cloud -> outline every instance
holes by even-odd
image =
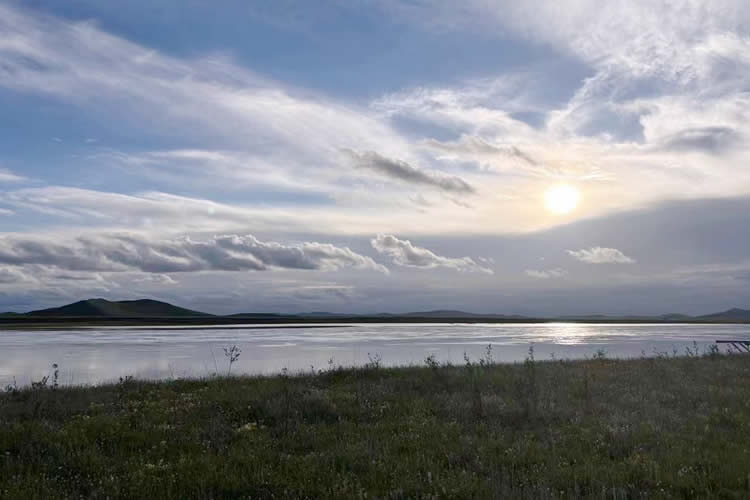
[[[312,285],[296,287],[289,290],[289,294],[295,298],[305,300],[325,300],[330,298],[334,298],[340,300],[350,300],[356,297],[356,290],[354,286],[336,285],[323,284],[321,285]]]
[[[714,126],[712,127],[700,127],[681,130],[667,137],[663,141],[663,148],[667,150],[682,152],[687,151],[698,151],[713,154],[717,154],[725,152],[729,150],[740,142],[741,138],[740,134],[732,127]]]
[[[515,145],[495,145],[480,137],[463,134],[457,141],[440,141],[433,139],[424,140],[425,145],[433,149],[449,153],[458,153],[476,156],[480,158],[491,159],[496,159],[496,157],[518,159],[529,165],[536,166],[537,162],[527,153]]]
[[[371,240],[371,244],[375,250],[390,257],[394,263],[401,266],[428,269],[439,267],[449,268],[461,271],[479,272],[494,274],[491,269],[479,265],[471,257],[451,258],[438,255],[427,249],[415,246],[408,240],[402,240],[392,235],[381,234]]]
[[[387,177],[408,183],[434,187],[444,191],[456,194],[473,194],[476,190],[467,182],[458,176],[451,176],[425,171],[400,160],[391,159],[369,150],[361,153],[344,148],[343,153],[348,156],[357,167],[371,170]]]
[[[6,169],[0,169],[0,183],[6,183],[26,181],[26,178],[13,173]]]
[[[198,145],[236,153],[217,162],[201,155],[153,155],[149,168],[134,169],[125,175],[153,174],[168,164],[169,182],[195,189],[194,176],[172,175],[179,162],[192,163],[192,172],[202,170],[201,178],[231,186],[241,179],[243,188],[262,177],[265,183],[277,183],[288,189],[314,190],[323,196],[342,187],[338,164],[331,152],[344,148],[376,148],[390,155],[408,158],[412,147],[390,124],[380,119],[369,109],[256,74],[225,56],[213,53],[200,57],[174,57],[105,32],[94,22],[72,22],[6,3],[0,10],[0,88],[34,97],[41,96],[83,109],[87,115],[118,116],[118,129],[136,134],[153,134],[155,144],[162,137],[179,137],[179,146],[189,153]],[[147,156],[153,152],[128,151],[135,156]],[[107,171],[96,161],[96,172]]]
[[[100,274],[96,273],[57,273],[50,276],[49,277],[54,280],[65,281],[104,281],[104,278]]]
[[[533,278],[540,279],[544,279],[559,278],[567,275],[567,271],[560,268],[545,270],[541,270],[529,269],[524,272],[528,275]]]
[[[634,263],[635,260],[627,256],[618,249],[602,247],[594,247],[587,249],[575,250],[568,250],[567,253],[580,261],[593,264],[604,264],[608,263],[627,264]]]
[[[413,22],[457,30],[480,30],[491,36],[519,36],[538,44],[543,44],[601,67],[623,66],[640,74],[653,73],[676,79],[687,79],[695,75],[699,68],[690,68],[691,59],[696,56],[696,46],[718,35],[746,31],[750,18],[743,0],[679,0],[669,1],[633,0],[626,2],[601,3],[595,0],[560,0],[556,2],[515,2],[511,0],[467,0],[459,5],[449,0],[438,0],[431,2],[414,2],[408,10],[398,1],[377,1],[397,15],[407,17]],[[711,50],[726,56],[726,52],[717,46]]]
[[[223,235],[204,240],[194,240],[188,237],[170,240],[152,240],[138,234],[119,234],[115,235],[81,236],[72,241],[61,243],[49,239],[8,236],[0,239],[0,263],[18,266],[33,264],[48,266],[70,271],[98,271],[118,272],[137,271],[160,274],[165,273],[207,271],[263,271],[271,269],[336,270],[343,268],[365,269],[388,273],[385,267],[374,262],[371,258],[356,253],[346,247],[338,247],[327,243],[309,242],[293,245],[261,241],[253,236]]]
[[[187,232],[197,230],[213,231],[264,230],[298,230],[310,227],[315,219],[322,217],[313,208],[302,214],[281,209],[259,208],[232,205],[199,198],[182,196],[161,192],[146,192],[127,194],[59,186],[49,186],[40,188],[30,188],[0,193],[0,201],[20,210],[28,210],[63,219],[68,226],[76,219],[88,227],[117,224],[131,229],[157,227],[168,228],[173,232]]]
[[[31,277],[24,273],[20,270],[12,268],[0,268],[0,283],[5,285],[10,284],[15,284],[28,282],[33,280]]]
[[[135,278],[133,281],[136,283],[147,283],[159,285],[174,285],[180,283],[168,275],[164,274],[146,274],[141,277]]]
[[[146,209],[173,214],[166,226],[185,233],[198,227],[224,233],[275,229],[273,212],[281,205],[312,199],[305,209],[284,214],[284,230],[318,226],[316,221],[326,217],[329,232],[414,234],[515,232],[542,228],[557,223],[532,205],[550,184],[561,179],[581,188],[587,202],[573,217],[602,215],[667,199],[740,195],[750,192],[747,141],[731,142],[731,129],[741,138],[750,136],[750,109],[746,96],[749,70],[748,11],[735,1],[677,0],[678,10],[643,0],[603,6],[592,0],[561,0],[561,6],[503,1],[468,0],[459,7],[447,0],[411,2],[416,10],[399,21],[430,22],[439,16],[441,24],[498,34],[522,52],[527,41],[535,46],[527,66],[511,66],[485,78],[463,79],[457,73],[455,85],[397,89],[368,103],[339,99],[265,78],[223,56],[175,57],[106,33],[96,24],[43,16],[12,3],[0,7],[0,86],[35,97],[40,95],[85,109],[86,115],[118,116],[119,129],[170,137],[170,151],[129,151],[118,160],[89,157],[81,168],[96,168],[99,186],[111,183],[110,172],[129,178],[117,186],[150,186],[164,198],[167,192],[191,193],[191,214],[179,217],[179,200],[151,204],[141,199],[154,193],[137,193],[129,198],[139,210],[100,210],[89,196],[79,202],[71,190],[63,208],[39,193],[34,209],[61,210],[54,215],[86,217],[101,225],[104,217],[129,229],[152,220]],[[334,156],[343,149],[353,153],[352,161],[382,176],[414,186],[430,187],[455,196],[431,199],[433,205],[418,212],[404,193],[351,181]],[[207,211],[194,217],[200,196],[226,196],[217,186],[244,191],[231,199],[256,204],[259,210],[200,200]],[[448,159],[463,170],[459,178],[429,169]],[[503,171],[503,176],[480,175],[463,164],[476,162]],[[455,197],[474,192],[470,210],[455,210]],[[733,152],[714,164],[697,151]],[[560,58],[542,54],[545,45],[563,53]],[[540,118],[531,125],[518,117],[531,113]],[[209,204],[218,210],[213,228]]]

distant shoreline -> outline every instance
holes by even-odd
[[[718,324],[750,324],[749,320],[673,320],[618,318],[581,319],[573,318],[506,318],[474,316],[470,317],[457,317],[345,316],[323,317],[288,316],[234,317],[215,317],[78,317],[12,317],[0,318],[0,328],[17,329],[43,329],[57,327],[94,327],[99,326],[148,327],[153,328],[202,326],[217,328],[273,328],[279,326],[287,328],[328,328],[343,327],[350,324],[375,323],[398,324],[477,324],[481,323],[502,324],[565,323],[582,324]]]

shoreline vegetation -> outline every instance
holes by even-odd
[[[330,364],[326,369],[269,376],[217,376],[200,379],[145,381],[124,377],[118,383],[84,387],[58,387],[55,375],[28,388],[8,387],[0,393],[0,497],[5,498],[404,498],[648,498],[701,497],[748,498],[750,489],[750,356],[687,348],[684,356],[662,353],[638,359],[609,359],[603,351],[590,360],[535,360],[532,346],[524,363],[495,364],[491,345],[482,358],[451,366],[428,356],[422,366],[384,368],[377,354],[363,367],[349,368]],[[240,352],[227,348],[228,371]]]

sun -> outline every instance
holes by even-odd
[[[545,206],[548,211],[558,215],[568,214],[576,208],[580,199],[580,193],[576,188],[568,185],[558,185],[547,190],[545,194]]]

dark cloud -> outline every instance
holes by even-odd
[[[372,151],[368,151],[360,153],[346,148],[343,153],[350,158],[357,167],[371,170],[390,178],[413,184],[428,186],[456,194],[475,194],[475,188],[458,176],[450,176],[426,171],[399,160],[388,158]]]
[[[691,151],[697,151],[715,154],[719,154],[727,151],[731,149],[740,142],[741,136],[735,129],[728,127],[717,126],[711,127],[688,128],[680,131],[664,139],[662,147],[667,150],[680,152]]]
[[[519,159],[528,164],[534,166],[538,165],[537,161],[527,153],[515,145],[495,145],[490,143],[479,137],[466,135],[462,135],[458,141],[441,141],[430,139],[423,143],[434,150],[460,154],[468,154],[476,156],[493,157],[499,156]]]
[[[100,275],[96,274],[67,274],[63,273],[61,274],[56,274],[50,277],[55,280],[66,281],[86,281],[97,280],[101,279]]]
[[[252,236],[220,235],[201,242],[187,237],[173,240],[153,240],[140,235],[125,235],[120,234],[92,237],[80,237],[66,243],[57,243],[41,238],[6,237],[0,239],[0,263],[14,265],[40,264],[70,271],[140,271],[150,273],[160,273],[206,271],[261,271],[274,268],[311,270],[333,270],[346,267],[387,272],[384,267],[375,263],[371,258],[358,254],[347,248],[324,243],[308,242],[296,245],[285,245],[275,242],[263,242]]]
[[[371,240],[372,246],[380,253],[387,255],[398,265],[426,269],[438,267],[444,267],[464,271],[484,272],[493,275],[493,270],[481,266],[469,257],[451,258],[438,255],[428,249],[415,246],[408,240],[402,240],[392,235],[382,234]]]

